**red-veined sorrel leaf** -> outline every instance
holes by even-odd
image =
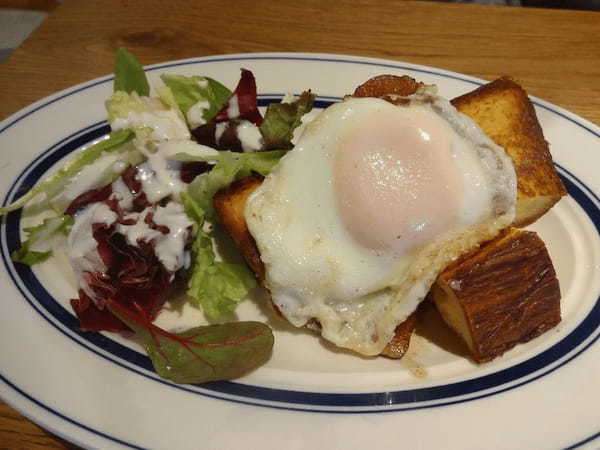
[[[273,335],[271,330],[266,324],[258,322],[235,322],[197,327],[181,333],[170,333],[154,325],[116,302],[110,302],[108,306],[112,312],[131,328],[144,346],[153,363],[156,372],[162,377],[178,383],[199,383],[237,378],[265,363],[270,358],[273,344]]]

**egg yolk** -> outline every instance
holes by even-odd
[[[437,236],[449,230],[456,223],[460,206],[460,179],[455,169],[452,153],[452,129],[429,111],[412,111],[408,114],[398,107],[398,114],[375,113],[348,132],[340,141],[333,162],[333,182],[337,205],[344,225],[352,237],[364,246],[376,250],[391,249],[403,254],[430,242]]]

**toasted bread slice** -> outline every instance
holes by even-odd
[[[517,174],[518,190],[517,213],[513,225],[519,227],[531,224],[551,208],[566,192],[563,184],[554,167],[548,144],[545,140],[533,106],[526,93],[518,84],[508,77],[502,77],[475,90],[452,100],[452,104],[460,111],[474,120],[493,141],[504,148],[512,160]]]
[[[247,198],[263,182],[263,177],[259,175],[251,175],[251,176],[238,180],[227,187],[218,191],[213,198],[213,204],[216,211],[223,226],[232,239],[239,248],[245,260],[250,268],[254,273],[258,281],[263,285],[265,277],[265,271],[264,266],[260,258],[260,254],[254,239],[248,230],[244,215],[244,210]]]
[[[526,342],[548,330],[560,322],[560,290],[552,262],[543,242],[535,233],[513,228],[509,228],[477,250],[464,256],[448,267],[438,278],[432,289],[432,297],[443,318],[466,342],[476,362],[485,362],[497,357],[517,344]]]

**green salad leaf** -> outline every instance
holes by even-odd
[[[238,303],[247,296],[249,291],[256,286],[256,281],[245,265],[216,261],[211,236],[204,230],[205,218],[205,212],[201,205],[188,194],[182,193],[182,200],[187,215],[194,223],[195,239],[192,246],[193,264],[193,271],[188,283],[188,294],[191,298],[194,305],[202,308],[206,315],[211,318],[216,319],[223,317],[233,312]]]
[[[220,110],[232,94],[228,88],[212,78],[200,76],[193,76],[189,77],[181,75],[176,75],[162,74],[161,79],[169,89],[170,94],[182,112],[186,117],[191,128],[193,128],[212,119]],[[159,94],[165,103],[170,104],[171,100],[168,91],[158,90]],[[190,111],[193,106],[199,104],[202,106],[198,112]]]
[[[148,96],[150,91],[150,87],[143,68],[136,58],[124,48],[119,48],[116,53],[116,59],[114,71],[115,75],[114,84],[114,91],[123,91],[127,93],[135,92],[141,96]]]
[[[250,175],[252,171],[266,175],[286,152],[284,151],[238,153],[222,151],[211,155],[191,155],[187,153],[176,154],[173,158],[186,161],[212,161],[216,163],[211,171],[199,176],[189,185],[186,193],[182,193],[181,197],[186,213],[194,223],[195,239],[192,248],[194,268],[188,284],[188,293],[194,305],[201,307],[208,317],[220,318],[232,313],[239,302],[246,297],[250,289],[256,286],[256,281],[245,265],[216,261],[211,236],[204,229],[205,219],[216,222],[216,216],[213,205],[213,197],[218,190],[229,185],[235,180]]]
[[[292,144],[293,132],[301,123],[302,116],[311,111],[316,96],[309,91],[304,91],[298,99],[290,103],[271,103],[268,107],[263,122],[259,128],[264,140],[265,148],[269,149],[278,148],[291,148]]]
[[[27,240],[23,242],[21,248],[12,253],[11,257],[15,262],[19,262],[30,266],[44,261],[51,256],[52,251],[48,246],[54,236],[59,232],[67,236],[73,223],[73,219],[69,216],[64,215],[59,217],[54,217],[46,219],[39,225],[24,229],[28,236]]]
[[[120,118],[125,119],[130,112],[139,113],[150,110],[151,106],[136,93],[131,94],[124,91],[116,91],[105,101],[105,105],[108,115],[108,119],[109,123],[113,123],[115,120]]]
[[[266,152],[259,152],[241,153],[225,151],[221,151],[216,155],[194,155],[186,153],[179,153],[172,156],[173,160],[188,161],[202,161],[217,162],[212,170],[195,178],[189,186],[187,192],[203,209],[210,220],[214,220],[214,209],[212,203],[213,196],[219,190],[227,186],[237,179],[250,175],[254,171],[264,176],[268,174],[286,152],[285,150],[274,150]]]
[[[271,329],[265,323],[255,322],[234,322],[216,325],[200,326],[181,333],[170,333],[144,320],[118,303],[111,300],[108,304],[111,311],[133,331],[144,347],[158,375],[177,383],[201,383],[212,381],[233,379],[241,376],[265,363],[270,358],[274,340]]]
[[[103,140],[83,151],[79,153],[62,167],[59,171],[37,185],[28,190],[29,191],[11,204],[4,207],[0,208],[0,216],[22,207],[37,195],[41,193],[45,193],[47,202],[60,193],[72,177],[76,175],[82,168],[93,163],[105,153],[110,152],[126,150],[125,144],[132,140],[135,135],[133,131],[126,129],[122,129],[111,133],[107,139]]]

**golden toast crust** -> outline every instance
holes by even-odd
[[[517,215],[513,226],[525,226],[535,221],[553,206],[566,192],[563,184],[554,167],[548,144],[545,140],[533,106],[525,91],[509,77],[502,77],[475,90],[452,100],[451,103],[461,112],[473,119],[492,140],[504,148],[512,160],[517,174],[518,190]]]
[[[242,255],[260,283],[264,283],[265,275],[265,271],[264,266],[260,258],[260,254],[253,237],[248,230],[244,214],[244,210],[247,199],[250,195],[262,182],[264,178],[255,174],[250,176],[236,181],[227,187],[218,191],[213,198],[213,204],[215,209],[224,228],[241,251]]]

